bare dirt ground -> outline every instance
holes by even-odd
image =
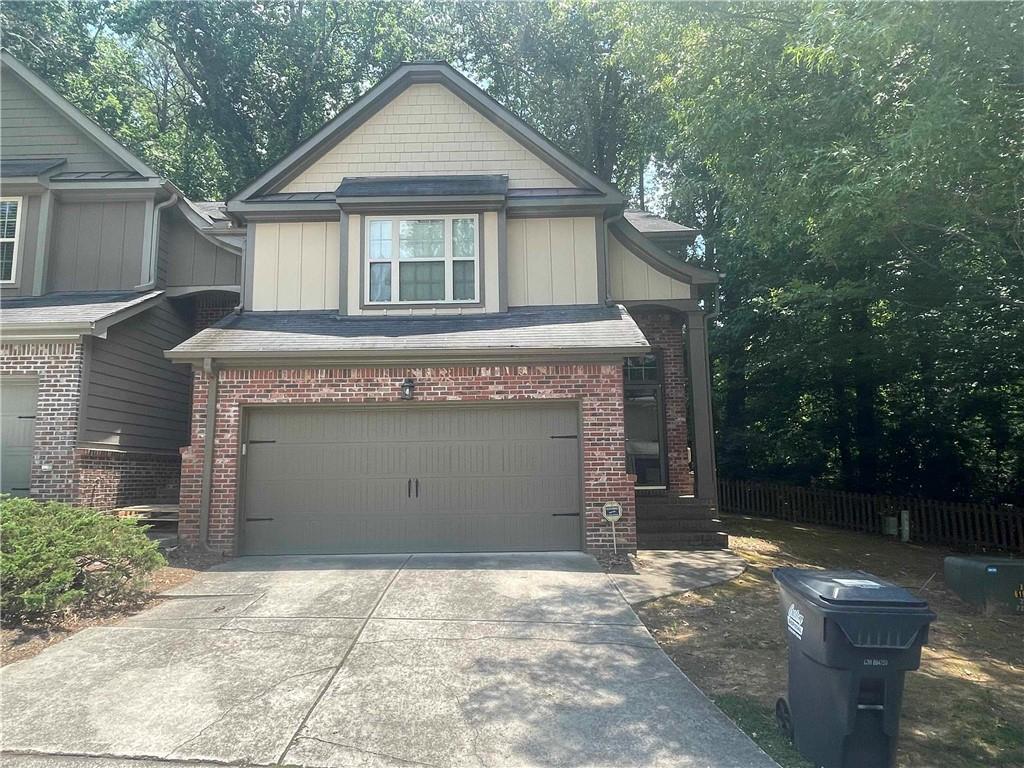
[[[223,557],[216,553],[209,553],[179,547],[164,554],[168,561],[167,565],[158,569],[148,576],[136,601],[115,610],[95,610],[65,613],[47,622],[0,627],[0,666],[32,657],[49,647],[88,627],[114,624],[126,617],[153,606],[161,601],[159,594],[189,581],[195,574],[223,561]]]
[[[786,647],[771,569],[777,566],[858,568],[907,587],[923,596],[938,615],[923,653],[920,671],[907,674],[898,762],[900,768],[1024,767],[1024,617],[1003,616],[986,617],[947,590],[942,575],[942,558],[951,552],[938,548],[902,544],[890,539],[763,519],[724,516],[732,550],[748,561],[747,572],[730,582],[657,600],[640,607],[640,616],[679,667],[785,768],[809,767],[774,728],[773,705],[786,688]]]

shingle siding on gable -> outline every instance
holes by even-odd
[[[344,176],[385,176],[495,173],[508,175],[510,188],[568,188],[576,186],[441,84],[413,84],[279,191],[308,192],[334,190]]]
[[[11,72],[5,70],[0,87],[0,100],[4,106],[0,113],[0,156],[7,158],[67,158],[67,163],[58,170],[65,171],[126,170],[126,166],[106,152]]]

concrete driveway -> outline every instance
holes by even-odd
[[[37,656],[2,670],[4,765],[83,766],[120,763],[119,758],[154,758],[160,761],[327,766],[670,766],[766,768],[775,765],[685,678],[660,649],[595,560],[582,554],[514,554],[241,558],[196,577],[170,600],[114,627],[88,629]]]

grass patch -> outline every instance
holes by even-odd
[[[774,708],[765,707],[759,700],[743,696],[728,694],[713,699],[717,706],[746,733],[768,754],[784,768],[814,768],[813,764],[803,759],[788,740],[776,726]]]

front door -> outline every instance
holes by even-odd
[[[29,492],[34,440],[37,393],[37,383],[35,379],[8,377],[0,377],[0,451],[0,493],[27,496]]]
[[[667,487],[665,436],[660,359],[653,353],[638,357],[627,358],[624,367],[624,417],[628,471],[636,475],[636,488],[640,490],[649,489],[663,489]]]

